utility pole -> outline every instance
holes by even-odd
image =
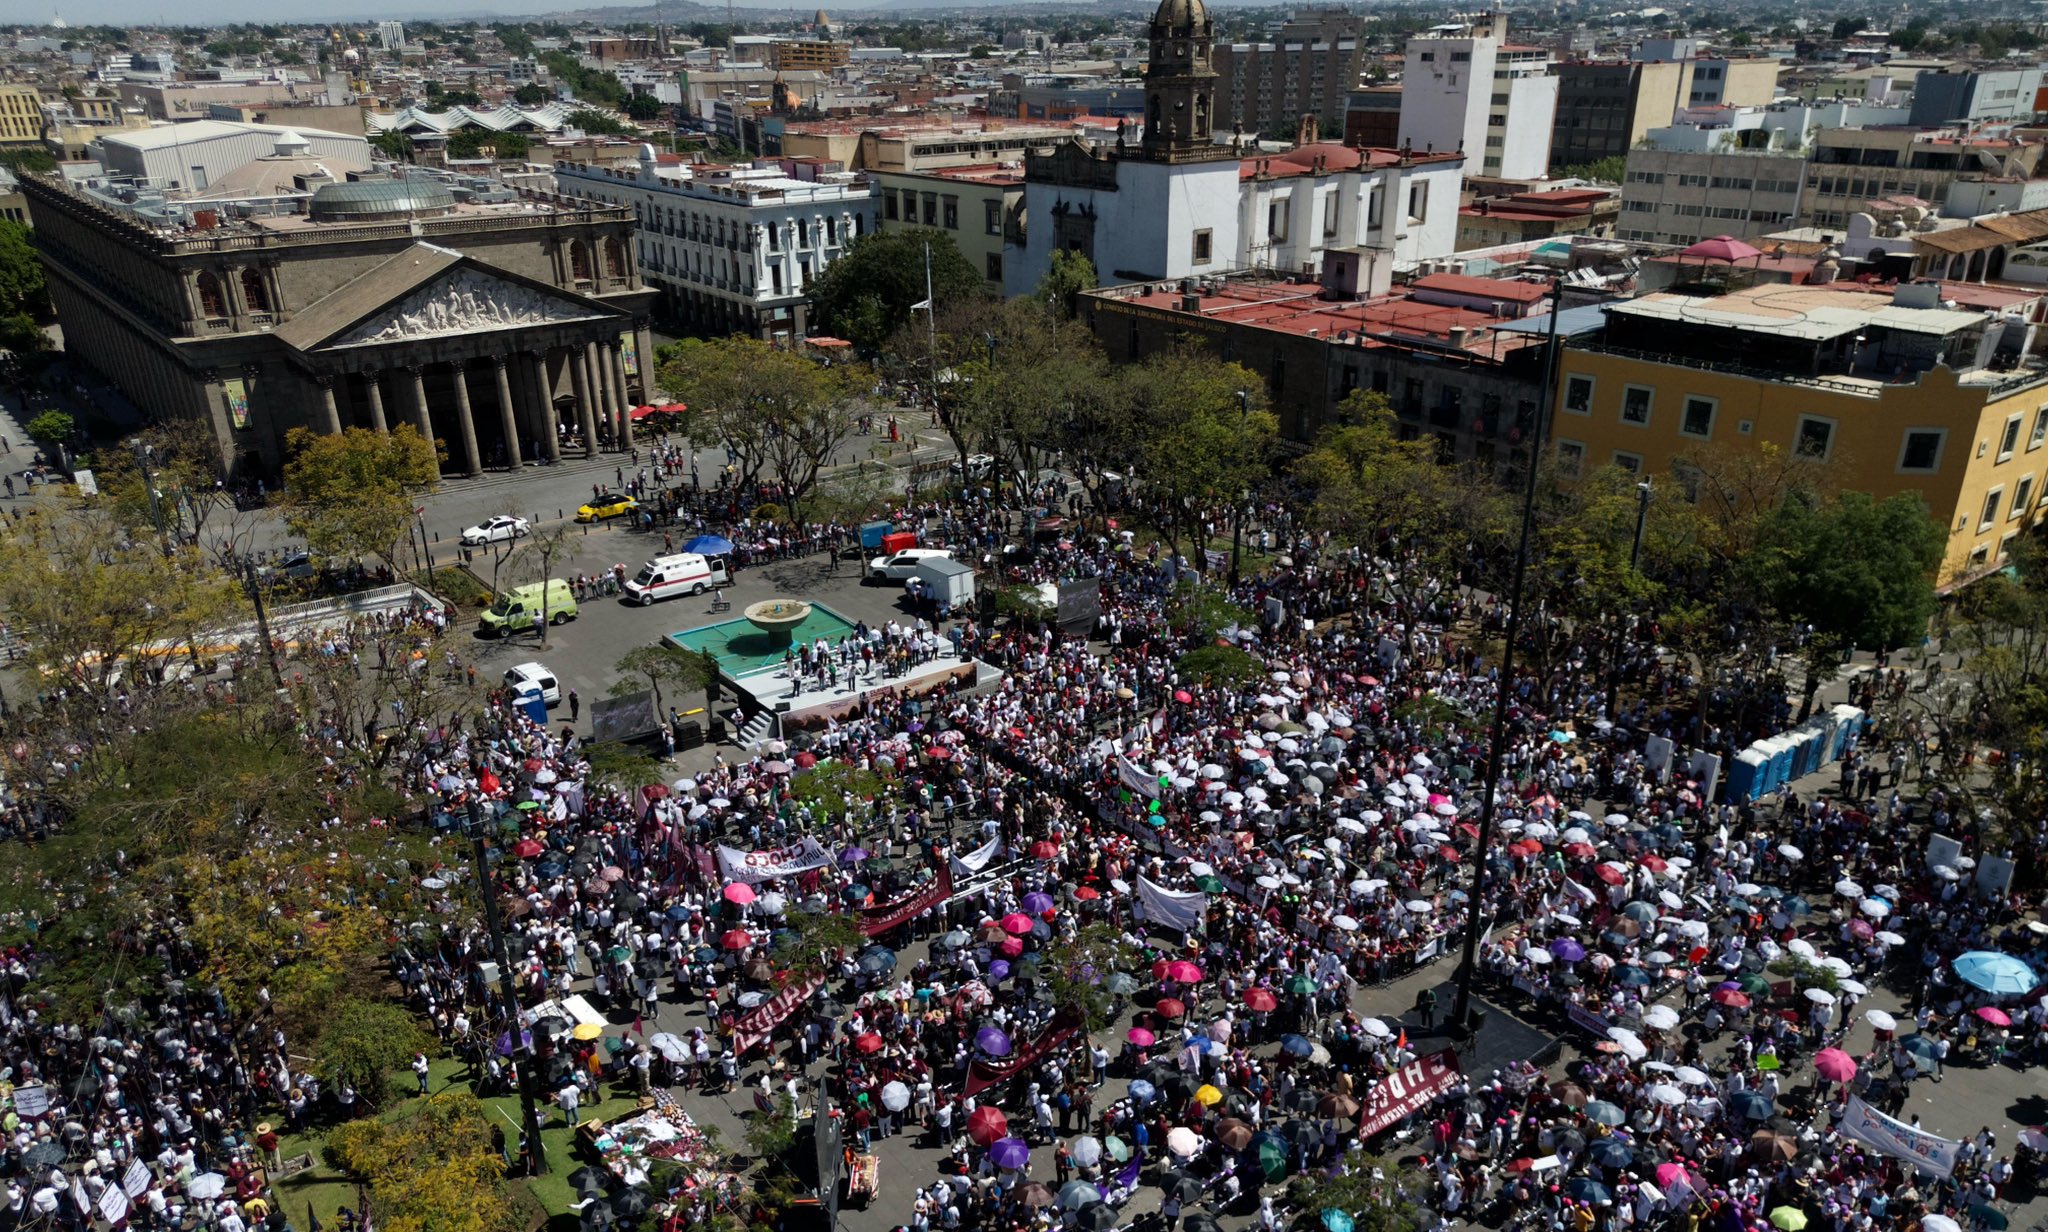
[[[151,512],[152,522],[159,536],[160,548],[167,559],[172,555],[169,539],[164,524],[159,495],[150,463],[154,449],[153,445],[139,442],[133,450],[143,478]]]
[[[1484,920],[1487,855],[1491,848],[1506,744],[1505,730],[1509,697],[1513,689],[1515,657],[1523,611],[1526,573],[1532,535],[1538,471],[1548,419],[1553,412],[1562,296],[1562,280],[1552,280],[1551,312],[1546,341],[1541,402],[1526,464],[1518,544],[1512,576],[1504,646],[1491,722],[1479,831],[1471,859],[1473,870],[1469,894],[1469,910],[1451,1022],[1463,1029],[1472,1030],[1471,1005],[1478,941]]]
[[[1234,589],[1240,580],[1240,567],[1243,509],[1242,493],[1233,493],[1233,532],[1231,562],[1229,580]],[[1248,424],[1250,392],[1240,389],[1236,394],[1240,407],[1241,429]]]
[[[521,1054],[518,1070],[528,1175],[541,1175],[548,1170],[536,1098],[538,1056],[532,1045],[523,1043],[524,1031],[508,949],[486,863],[485,824],[477,795],[472,792],[467,804],[467,828],[471,840],[474,871],[499,971],[499,988],[508,1022],[509,1037]]]
[[[245,559],[242,566],[245,586],[253,605],[259,634],[266,660],[270,667],[275,688],[282,689],[284,685],[275,645],[272,637],[254,561]]]
[[[1637,484],[1638,506],[1629,563],[1630,574],[1637,574],[1646,528],[1647,515],[1653,493],[1652,482],[1646,479]],[[1618,701],[1619,666],[1615,652],[1618,647],[1621,631],[1619,627],[1614,630],[1607,656],[1606,710],[1609,720],[1613,721]]]

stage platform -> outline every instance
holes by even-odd
[[[1433,1028],[1423,1031],[1404,1018],[1411,1046],[1419,1055],[1449,1046],[1457,1052],[1463,1072],[1477,1080],[1513,1062],[1528,1062],[1543,1068],[1558,1059],[1564,1037],[1552,1034],[1514,1016],[1511,1012],[1475,994],[1471,1001],[1475,1013],[1485,1015],[1481,1027],[1471,1038],[1460,1038],[1441,1021],[1453,1012],[1457,998],[1457,984],[1448,979],[1434,988],[1439,1020]]]

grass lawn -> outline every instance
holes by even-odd
[[[326,1162],[323,1152],[325,1129],[306,1134],[281,1135],[281,1154],[288,1159],[310,1152],[316,1166],[273,1185],[287,1216],[301,1229],[308,1227],[306,1217],[309,1207],[324,1227],[333,1227],[341,1207],[357,1205],[356,1186]],[[549,1171],[540,1177],[512,1181],[514,1187],[525,1185],[552,1223],[566,1217],[574,1198],[565,1177],[583,1162],[575,1157],[572,1129],[562,1124],[560,1110],[550,1101],[542,1103],[543,1139]],[[445,1056],[430,1063],[429,1090],[434,1095],[447,1090],[468,1091],[464,1063]],[[517,1142],[521,1120],[520,1102],[516,1093],[482,1101],[504,1129],[508,1146]],[[586,1102],[579,1110],[580,1118],[607,1120],[629,1111],[636,1105],[632,1097],[613,1097],[594,1104]],[[416,1087],[414,1075],[408,1070],[393,1074],[393,1091],[410,1092]],[[398,1118],[418,1101],[408,1096],[379,1115],[386,1120]]]

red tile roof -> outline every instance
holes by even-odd
[[[1411,285],[1415,290],[1436,291],[1470,297],[1520,303],[1535,303],[1550,294],[1548,286],[1536,283],[1483,278],[1456,274],[1431,274],[1415,281]]]

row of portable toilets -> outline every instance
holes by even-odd
[[[1766,795],[1837,760],[1852,748],[1856,739],[1869,723],[1863,709],[1845,704],[1813,716],[1797,728],[1759,741],[1736,754],[1726,780],[1726,801],[1740,805]]]

